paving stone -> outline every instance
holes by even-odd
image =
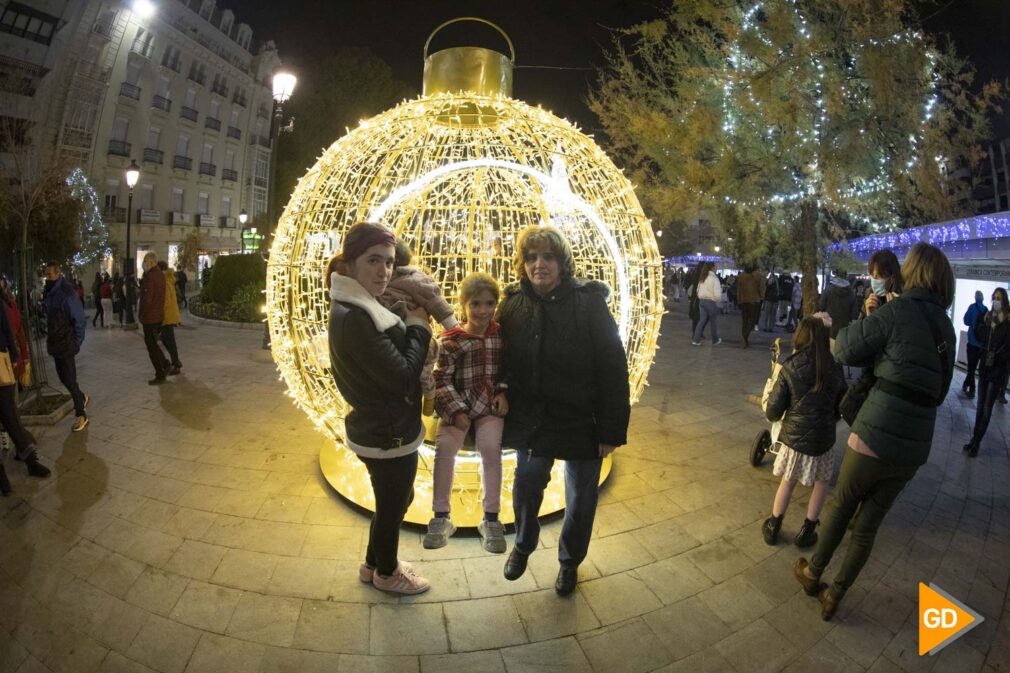
[[[529,570],[517,580],[513,581],[506,580],[503,575],[503,571],[505,560],[496,555],[462,559],[462,561],[471,597],[476,598],[482,598],[510,594],[522,593],[537,590],[537,586],[534,576]],[[546,555],[556,558],[553,552],[542,550],[534,553],[531,557]]]
[[[43,662],[55,673],[76,673],[80,671],[95,671],[107,655],[108,650],[89,636],[75,629],[71,628],[63,632],[55,641],[52,649]]]
[[[153,669],[162,673],[181,673],[185,668],[200,638],[201,633],[195,629],[152,614],[144,624],[128,649],[126,656]]]
[[[507,648],[500,650],[507,673],[583,673],[590,670],[590,664],[575,638],[570,637]]]
[[[596,629],[601,625],[581,591],[577,591],[567,597],[560,598],[552,588],[530,593],[519,594],[514,597],[515,605],[530,641],[534,642],[562,637]]]
[[[293,647],[302,649],[353,654],[368,654],[370,609],[367,605],[310,600],[304,600],[293,638]]]
[[[125,600],[147,610],[167,617],[190,581],[189,578],[149,567],[144,570],[133,584],[125,596]]]
[[[601,671],[623,671],[627,673],[642,673],[653,670],[668,663],[672,660],[671,654],[652,630],[640,618],[628,621],[578,636],[578,641],[594,670]]]
[[[194,579],[206,581],[211,579],[228,550],[228,548],[194,540],[184,540],[183,542],[164,566],[165,570]]]
[[[731,633],[730,629],[699,597],[695,596],[650,613],[643,618],[656,635],[665,645],[675,659],[683,658],[709,647]]]
[[[723,540],[717,540],[691,550],[684,555],[715,583],[719,583],[747,569],[750,565],[750,560],[729,543]]]
[[[773,603],[756,589],[742,576],[737,575],[722,583],[699,593],[698,597],[724,622],[735,630],[751,622],[765,614],[774,607]]]
[[[420,673],[505,673],[505,666],[501,654],[497,651],[483,651],[454,654],[438,655],[428,655],[420,657]]]
[[[266,648],[260,644],[213,634],[205,633],[198,643],[186,669],[186,673],[245,673],[259,669]]]
[[[628,573],[605,577],[580,584],[577,590],[584,596],[598,619],[604,625],[612,624],[656,610],[663,604],[649,589],[643,581]]]
[[[123,598],[136,579],[141,575],[145,568],[144,564],[126,557],[119,554],[111,554],[95,570],[88,578],[88,581],[111,595]]]
[[[270,594],[293,597],[325,599],[330,595],[330,588],[337,562],[324,559],[312,559],[289,557],[279,557],[266,592]]]
[[[374,655],[395,655],[404,654],[415,655],[448,653],[448,645],[443,614],[442,605],[420,604],[409,604],[405,605],[376,605],[372,607],[370,619],[370,653]]]
[[[153,669],[127,658],[121,654],[115,651],[110,651],[98,669],[98,673],[153,673]]]
[[[277,556],[250,551],[235,549],[231,549],[226,552],[210,580],[216,584],[222,584],[237,588],[260,592],[265,591],[271,579],[278,560]]]
[[[450,648],[452,652],[461,652],[500,648],[524,643],[529,641],[511,596],[480,599],[445,603],[443,607]]]
[[[864,668],[844,654],[829,642],[822,640],[804,652],[785,669],[785,673],[808,673],[813,670],[822,673],[863,673]]]
[[[724,673],[732,670],[732,666],[723,656],[713,649],[709,649],[679,660],[660,669],[655,673]]]
[[[418,656],[383,656],[371,657],[360,655],[341,655],[337,673],[418,673],[419,669]]]
[[[861,603],[860,608],[865,614],[877,623],[894,633],[898,631],[915,608],[915,604],[903,595],[886,584],[880,583],[871,589],[868,597]]]
[[[333,673],[338,670],[340,655],[331,653],[317,652],[296,649],[267,646],[257,673]]]
[[[239,599],[226,630],[227,635],[260,643],[281,646],[288,646],[292,644],[296,627],[302,607],[302,600],[257,594],[252,592],[245,592]]]
[[[244,592],[240,590],[193,580],[189,584],[176,603],[170,615],[173,620],[204,630],[224,634],[236,607]]]
[[[787,639],[762,619],[758,619],[732,635],[720,641],[715,647],[738,671],[749,671],[760,673],[779,671],[798,653]]]

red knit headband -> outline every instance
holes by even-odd
[[[363,254],[369,248],[373,246],[382,244],[387,245],[395,245],[395,238],[388,230],[376,228],[370,231],[357,240],[352,243],[345,242],[343,252],[343,259],[349,262],[354,260]]]

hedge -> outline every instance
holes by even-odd
[[[240,290],[248,290],[249,286],[254,286],[256,290],[261,291],[265,288],[266,268],[266,262],[259,253],[220,256],[212,268],[209,281],[202,290],[201,297],[205,302],[227,305]]]

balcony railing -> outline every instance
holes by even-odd
[[[166,112],[170,112],[172,101],[164,96],[155,95],[152,100],[152,107]]]
[[[103,216],[107,222],[126,222],[126,207],[106,207],[103,212]]]
[[[198,118],[198,110],[183,105],[180,109],[180,117],[187,120],[191,121],[196,122]]]
[[[188,77],[189,80],[194,82],[202,86],[205,84],[206,76],[201,74],[191,72]]]
[[[131,150],[131,144],[127,142],[118,140],[109,140],[108,154],[125,157],[129,157]]]
[[[212,176],[216,176],[217,172],[217,166],[211,163],[201,162],[199,168],[199,174],[204,175]]]
[[[141,91],[141,88],[129,82],[122,82],[120,88],[120,96],[130,98],[135,100],[139,100]]]
[[[163,152],[153,148],[144,148],[143,161],[152,163],[161,164],[163,163]]]
[[[212,85],[211,91],[215,94],[219,95],[226,98],[228,93],[227,88],[221,85]]]
[[[174,155],[173,168],[185,170],[192,170],[192,159],[184,156],[178,155]]]
[[[260,177],[255,177],[254,183],[256,187],[265,188],[267,187],[267,179]]]
[[[226,169],[222,169],[222,176],[223,180],[229,180],[227,181],[237,182],[238,176],[237,170],[232,169]]]
[[[240,129],[233,126],[229,126],[227,130],[227,136],[237,140],[241,140],[242,133]]]
[[[221,121],[215,118],[209,116],[205,118],[205,128],[207,128],[216,131],[220,131],[221,127]]]
[[[248,106],[248,100],[246,96],[242,95],[235,95],[232,100],[233,104],[239,105],[244,108]]]
[[[93,32],[110,40],[113,29],[113,22],[109,20],[97,20],[93,26]]]
[[[270,147],[270,137],[263,135],[255,135],[250,138],[250,144],[256,144],[269,149]]]

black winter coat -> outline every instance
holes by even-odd
[[[1010,367],[1010,320],[1005,319],[993,326],[992,321],[993,312],[989,311],[985,314],[979,316],[976,322],[975,334],[981,342],[982,352],[979,359],[979,367],[980,377],[998,380],[1002,378]],[[990,359],[989,352],[991,352],[992,366],[986,365]]]
[[[831,318],[832,324],[830,331],[831,338],[837,338],[838,332],[858,317],[860,305],[850,285],[840,286],[832,284],[829,288],[821,297],[818,304],[819,310],[827,312]]]
[[[528,280],[508,286],[497,316],[503,339],[502,378],[506,385],[509,411],[505,419],[503,446],[530,451],[535,455],[568,460],[598,458],[598,444],[624,445],[627,440],[630,406],[627,358],[616,324],[605,301],[610,289],[601,282],[565,278],[554,291],[543,297],[537,296]]]
[[[383,332],[379,331],[365,309],[347,303],[333,301],[329,323],[329,341],[332,372],[338,389],[351,408],[344,421],[348,439],[361,446],[384,449],[392,449],[415,441],[421,431],[421,408],[420,373],[425,360],[431,335],[425,328],[410,324],[405,329],[395,326]]]
[[[811,349],[803,349],[790,356],[783,365],[769,395],[766,407],[766,417],[771,421],[784,420],[778,441],[799,453],[811,456],[819,456],[831,449],[835,442],[836,421],[840,418],[839,405],[846,389],[842,367],[833,361],[820,391],[813,391],[816,381],[816,369]]]

